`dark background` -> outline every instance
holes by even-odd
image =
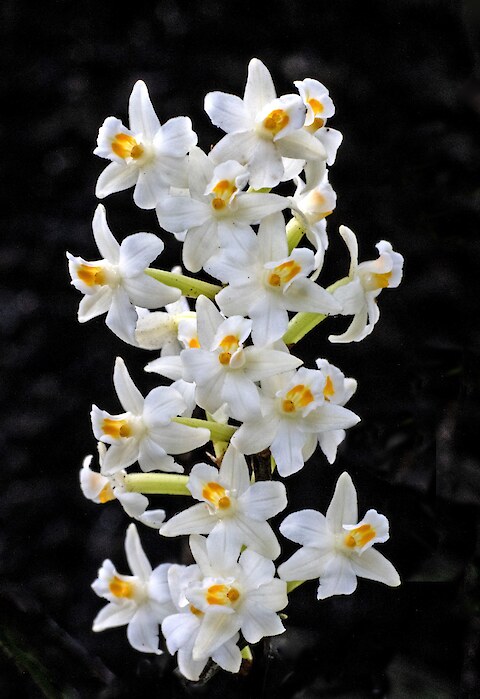
[[[480,499],[478,371],[479,356],[478,273],[480,262],[480,14],[476,1],[431,0],[315,2],[312,10],[288,0],[260,4],[180,1],[136,2],[121,9],[116,2],[24,2],[3,0],[1,7],[2,186],[0,280],[1,372],[0,697],[136,697],[152,691],[157,696],[416,698],[477,697],[479,692],[479,509]],[[405,256],[405,275],[400,289],[381,293],[381,319],[372,336],[354,345],[329,345],[326,335],[343,330],[347,319],[326,321],[297,349],[308,365],[322,355],[359,381],[359,389],[349,405],[363,420],[350,431],[333,468],[319,455],[287,482],[292,510],[310,506],[325,512],[338,474],[347,469],[357,486],[361,514],[372,506],[390,517],[392,539],[380,548],[400,572],[404,584],[396,590],[362,580],[355,595],[316,602],[314,580],[292,593],[285,635],[256,647],[252,671],[237,677],[220,671],[206,686],[194,686],[175,675],[175,659],[138,654],[128,646],[124,628],[93,634],[90,624],[103,603],[89,588],[103,559],[109,557],[126,573],[123,544],[127,518],[116,502],[102,508],[82,498],[77,476],[83,456],[96,450],[88,416],[92,401],[114,412],[118,407],[111,380],[114,357],[121,354],[144,393],[155,385],[156,378],[141,371],[152,355],[123,345],[98,319],[81,326],[75,318],[80,295],[70,286],[64,251],[95,260],[91,221],[96,204],[94,183],[106,163],[92,155],[99,126],[108,114],[127,120],[127,101],[135,80],[145,79],[160,120],[188,114],[205,151],[222,136],[203,111],[203,97],[212,89],[243,95],[248,61],[256,55],[271,71],[279,94],[293,91],[292,80],[316,77],[328,87],[338,112],[329,123],[345,135],[330,177],[339,199],[329,225],[331,243],[321,281],[327,284],[344,275],[349,261],[336,231],[343,222],[359,235],[361,260],[376,257],[375,243],[383,237]],[[159,232],[154,213],[137,210],[128,191],[104,200],[111,228],[118,239],[139,230]],[[189,562],[184,544],[160,540],[155,532],[142,526],[139,533],[153,565],[166,561]],[[162,233],[171,255],[163,264],[178,262],[178,246]],[[183,503],[160,498],[152,503],[172,513]],[[283,541],[285,557],[294,547]]]

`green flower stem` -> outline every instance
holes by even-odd
[[[130,492],[135,492],[147,494],[158,494],[192,496],[186,485],[188,481],[188,476],[164,473],[160,474],[156,473],[133,473],[125,475],[124,482],[126,489]]]
[[[292,251],[298,244],[306,231],[298,219],[294,216],[287,224],[286,229],[289,256]]]
[[[298,587],[302,585],[305,581],[289,581],[291,582],[287,582],[287,594],[289,594]]]
[[[194,418],[177,417],[172,420],[178,423],[197,428],[200,427],[208,429],[211,435],[211,440],[214,442],[229,442],[236,430],[236,428],[230,425],[226,425],[222,423]]]
[[[303,337],[320,323],[328,317],[328,315],[309,312],[301,312],[292,317],[283,338],[286,345],[293,345],[300,341]],[[328,287],[327,289],[331,294],[338,288],[344,285],[350,281],[350,277],[344,277]]]
[[[253,661],[253,656],[250,648],[248,644],[241,649],[241,655],[242,659],[250,661]]]
[[[166,285],[180,289],[183,295],[192,298],[197,298],[198,296],[203,295],[213,300],[217,294],[221,291],[222,287],[181,274],[177,274],[164,270],[160,270],[152,268],[147,268],[146,272],[149,276]]]

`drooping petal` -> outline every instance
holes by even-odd
[[[167,648],[172,655],[181,647],[187,645],[192,638],[196,633],[199,623],[198,617],[193,614],[187,613],[171,614],[165,618],[162,623],[162,631],[166,641]]]
[[[277,539],[272,529],[268,523],[264,521],[254,520],[242,513],[238,512],[233,522],[234,526],[240,533],[238,537],[245,546],[248,546],[251,551],[259,554],[264,557],[274,561],[280,554],[281,550]]]
[[[187,232],[183,249],[183,262],[186,268],[195,273],[199,271],[207,261],[211,257],[218,251],[219,245],[217,231],[217,223],[215,218],[207,221],[203,224],[191,229]]]
[[[209,534],[217,522],[217,520],[209,511],[206,504],[202,502],[192,506],[170,518],[160,529],[160,534],[166,537],[195,534]]]
[[[325,516],[316,510],[306,509],[291,514],[287,516],[280,526],[281,533],[287,538],[304,546],[315,547],[323,550],[329,547],[332,542],[332,536],[328,530]]]
[[[133,437],[123,440],[121,444],[112,444],[108,449],[104,458],[102,466],[102,473],[108,476],[127,468],[134,463],[138,459],[139,451],[139,444],[137,439]]]
[[[122,287],[117,287],[113,292],[110,308],[107,314],[105,321],[106,325],[121,339],[129,344],[136,345],[134,333],[136,322],[138,317],[135,309],[131,303],[127,293]]]
[[[168,454],[183,454],[198,448],[207,443],[210,439],[210,430],[203,428],[191,427],[173,422],[165,427],[152,430],[152,434],[164,447]],[[183,468],[182,470],[177,472],[183,472]]]
[[[262,451],[271,445],[278,428],[279,421],[274,415],[265,416],[260,420],[244,422],[232,437],[231,442],[242,454],[253,454]]]
[[[98,178],[95,190],[95,194],[97,198],[102,199],[111,194],[125,190],[133,186],[137,182],[138,176],[138,171],[136,167],[130,167],[124,163],[111,162],[102,172]]]
[[[136,604],[131,599],[121,604],[109,603],[104,607],[100,611],[95,618],[93,624],[93,631],[96,632],[102,631],[106,629],[122,626],[129,623],[137,608]]]
[[[221,403],[226,402],[232,416],[237,420],[241,421],[249,419],[253,419],[261,414],[260,405],[260,394],[256,385],[240,371],[236,372],[231,371],[226,373],[221,394]]]
[[[134,305],[143,308],[160,308],[168,304],[176,301],[181,297],[181,293],[180,289],[164,284],[146,274],[143,273],[136,276],[126,278],[123,283],[123,287]]]
[[[136,526],[133,523],[128,526],[125,541],[125,551],[128,564],[132,573],[143,581],[147,581],[152,572],[152,568],[143,550]]]
[[[248,167],[250,172],[250,185],[255,189],[261,189],[265,187],[274,187],[279,184],[284,174],[283,160],[274,143],[269,140],[258,138],[248,163]]]
[[[142,439],[139,446],[138,462],[142,470],[146,472],[154,470],[182,473],[183,469],[180,465],[176,464],[173,458],[167,454],[165,449],[153,438],[147,436]]]
[[[279,474],[283,477],[288,476],[300,470],[304,466],[304,461],[302,451],[305,441],[305,436],[295,423],[287,419],[281,421],[281,425],[275,436],[270,448],[278,469]]]
[[[198,659],[210,655],[239,631],[241,621],[238,614],[209,609],[203,618],[193,649],[193,659]]]
[[[111,288],[108,286],[101,286],[96,293],[84,296],[80,302],[78,310],[78,319],[81,324],[108,311],[111,305],[113,293]]]
[[[289,158],[320,159],[325,160],[327,156],[325,148],[321,142],[312,135],[304,130],[300,129],[288,134],[288,135],[277,141],[277,146],[282,156]]]
[[[136,205],[141,209],[150,210],[155,208],[162,195],[167,194],[168,186],[162,182],[160,178],[157,176],[153,167],[145,167],[147,168],[137,170],[138,174],[137,180],[133,194],[133,198]]]
[[[281,338],[287,329],[289,319],[287,311],[283,305],[279,305],[276,295],[267,293],[256,302],[250,309],[250,316],[253,322],[252,333],[252,339],[256,347],[264,347],[273,343]]]
[[[240,668],[242,660],[241,652],[236,641],[238,639],[234,638],[226,642],[215,651],[212,654],[212,660],[216,663],[223,669],[232,673],[237,673]]]
[[[100,253],[104,259],[113,264],[118,264],[120,253],[120,245],[111,232],[106,220],[106,211],[103,205],[99,204],[95,211],[92,224],[93,233],[95,241]]]
[[[193,660],[192,652],[193,640],[188,646],[179,648],[177,655],[178,668],[181,674],[189,680],[194,681],[198,681],[208,661],[208,655],[198,660]]]

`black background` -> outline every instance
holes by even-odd
[[[478,271],[480,263],[480,14],[475,1],[431,0],[315,2],[311,7],[285,0],[267,3],[189,2],[139,2],[121,8],[115,3],[2,1],[1,11],[2,183],[0,280],[1,376],[0,697],[134,697],[155,692],[155,696],[348,697],[476,697],[479,690],[478,512],[480,503],[478,369],[479,354]],[[111,380],[114,357],[121,354],[143,393],[154,386],[158,377],[142,373],[150,354],[125,346],[105,328],[103,317],[81,326],[75,318],[80,295],[70,286],[64,251],[95,260],[91,221],[96,204],[94,184],[105,163],[92,155],[99,126],[108,114],[127,120],[127,101],[135,80],[144,79],[161,122],[178,115],[189,115],[205,151],[221,137],[203,110],[203,97],[212,89],[243,95],[248,61],[255,55],[270,68],[279,94],[294,91],[291,81],[311,76],[327,85],[338,111],[330,123],[345,136],[330,178],[338,197],[337,209],[329,219],[330,247],[321,281],[326,285],[345,274],[349,260],[336,232],[342,222],[358,233],[361,260],[376,257],[375,243],[384,238],[406,257],[401,288],[381,293],[381,319],[373,334],[360,344],[329,345],[327,334],[344,330],[347,319],[333,319],[318,327],[297,349],[309,367],[316,357],[326,357],[360,384],[349,406],[363,418],[349,433],[333,467],[319,454],[286,482],[293,510],[308,506],[325,511],[339,473],[347,469],[357,486],[361,514],[371,506],[390,517],[391,540],[380,548],[399,570],[404,585],[394,589],[361,580],[355,595],[316,602],[314,580],[291,594],[286,634],[255,648],[253,668],[239,677],[220,672],[204,687],[184,682],[174,673],[175,659],[138,654],[128,646],[124,628],[93,634],[90,623],[103,604],[89,588],[103,559],[109,557],[126,573],[123,544],[127,518],[116,502],[102,508],[82,498],[77,476],[83,456],[96,450],[88,416],[92,401],[113,412],[118,408]],[[128,191],[104,199],[111,228],[119,239],[140,229],[160,233],[153,213],[137,210]],[[160,540],[156,532],[142,527],[139,532],[153,566],[165,561],[189,562],[185,544]],[[178,262],[178,244],[161,232],[167,246],[164,267]],[[152,503],[172,513],[183,503],[160,497]],[[283,540],[284,557],[295,548]]]

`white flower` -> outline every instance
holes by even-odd
[[[247,80],[243,100],[236,96],[220,92],[207,93],[205,100],[205,109],[213,123],[227,133],[212,149],[210,156],[217,163],[233,159],[245,164],[250,174],[250,185],[255,189],[277,186],[284,176],[284,163],[281,157],[299,159],[325,159],[326,155],[323,145],[304,129],[306,108],[300,95],[290,94],[277,98],[275,88],[269,71],[261,61],[254,58],[249,63]]]
[[[337,405],[344,406],[350,399],[356,390],[357,386],[356,380],[352,378],[346,378],[340,370],[325,359],[317,359],[316,362],[318,368],[325,377],[325,386],[323,392],[326,401]],[[331,464],[335,462],[338,446],[345,438],[346,434],[344,429],[339,429],[319,433],[318,438],[318,442],[321,449]]]
[[[110,475],[127,467],[137,461],[143,471],[160,470],[170,472],[183,472],[183,467],[176,463],[170,454],[184,453],[204,445],[210,439],[210,432],[203,428],[194,428],[171,421],[173,417],[181,415],[187,407],[185,399],[177,388],[170,386],[162,386],[155,388],[144,398],[133,382],[122,359],[118,357],[115,362],[114,383],[119,400],[125,412],[117,415],[112,415],[94,405],[91,412],[93,431],[98,440],[110,445],[103,460],[103,475]]]
[[[116,117],[108,117],[100,129],[95,154],[112,161],[99,177],[96,188],[96,197],[102,198],[114,192],[118,192],[134,186],[134,202],[142,209],[153,209],[160,198],[171,186],[183,187],[186,180],[186,154],[197,142],[197,137],[192,129],[191,120],[187,117],[174,117],[161,126],[151,103],[146,85],[141,80],[134,85],[129,102],[129,113],[130,129],[126,128]]]
[[[334,115],[335,109],[326,87],[318,81],[310,78],[300,81],[294,81],[307,109],[304,128],[310,133],[314,134],[324,147],[327,155],[326,163],[331,166],[334,162],[336,157],[336,153],[343,139],[342,134],[338,131],[326,126],[326,120]]]
[[[126,556],[132,575],[119,574],[110,560],[104,561],[92,586],[97,595],[108,600],[108,604],[99,612],[93,623],[93,631],[101,631],[127,624],[127,638],[132,647],[139,651],[158,654],[162,652],[158,647],[158,638],[159,626],[165,617],[175,610],[168,587],[167,574],[170,564],[162,564],[153,570],[142,548],[135,524],[130,524],[127,530],[125,545]]]
[[[205,463],[196,464],[191,471],[187,486],[193,497],[201,502],[174,516],[161,528],[160,533],[165,536],[175,536],[187,534],[209,534],[212,541],[212,546],[219,550],[231,547],[239,549],[243,545],[267,558],[274,559],[280,555],[280,546],[270,526],[266,520],[276,515],[287,506],[285,486],[281,482],[263,481],[251,484],[248,468],[244,456],[230,445],[223,458],[220,470]]]
[[[189,157],[189,194],[182,193],[175,196],[164,196],[159,202],[156,210],[160,225],[166,230],[175,234],[186,232],[182,253],[185,266],[194,273],[207,265],[209,258],[218,252],[219,247],[235,245],[234,233],[241,239],[243,230],[259,222],[262,218],[287,206],[289,201],[276,194],[241,191],[248,182],[248,170],[233,159],[216,165],[200,148],[193,148]]]
[[[193,657],[193,650],[202,622],[204,614],[189,603],[185,595],[186,588],[192,583],[201,583],[202,574],[198,565],[194,564],[189,566],[171,565],[168,572],[168,582],[171,596],[178,612],[167,616],[162,623],[162,629],[168,650],[172,655],[177,653],[178,670],[187,678],[192,681],[198,680],[210,656],[215,663],[225,670],[234,673],[239,671],[242,659],[240,650],[237,644],[239,637],[238,632],[233,635],[211,653],[195,659]]]
[[[225,319],[207,297],[200,297],[197,301],[197,326],[201,347],[183,350],[180,355],[184,370],[183,378],[196,384],[196,403],[210,413],[214,413],[225,403],[231,416],[239,420],[260,418],[260,394],[256,382],[264,378],[298,367],[302,361],[286,352],[270,349],[244,345],[251,331],[252,321],[236,315]]]
[[[196,328],[196,313],[191,311],[187,300],[183,295],[177,301],[165,306],[165,312],[161,311],[150,312],[144,311],[138,318],[135,331],[135,338],[137,345],[143,349],[152,350],[161,349],[160,356],[174,356],[179,354],[183,346],[180,336],[180,325],[182,321],[188,321]]]
[[[337,313],[341,306],[330,293],[307,277],[315,268],[314,251],[304,248],[295,248],[289,256],[283,216],[279,212],[262,220],[257,236],[252,232],[244,236],[242,255],[231,253],[227,249],[215,263],[213,271],[216,277],[230,284],[216,295],[216,300],[222,312],[227,316],[235,315],[248,316],[252,319],[252,338],[255,345],[261,347],[279,340],[287,329],[289,318],[287,311],[304,311],[316,313]]]
[[[375,260],[358,263],[358,246],[355,234],[345,226],[340,226],[339,231],[347,246],[351,259],[349,274],[350,281],[336,290],[333,294],[342,305],[341,315],[354,315],[353,320],[345,332],[340,335],[329,335],[329,341],[335,343],[359,342],[371,333],[379,317],[377,299],[383,288],[395,288],[400,284],[403,268],[403,255],[393,251],[390,243],[382,240],[376,246],[380,256]]]
[[[160,283],[146,274],[145,270],[149,265],[163,250],[164,244],[156,235],[148,233],[138,233],[128,236],[119,244],[112,234],[107,224],[104,205],[98,205],[93,218],[93,234],[100,253],[104,259],[91,262],[67,253],[72,285],[86,296],[80,302],[78,313],[78,321],[85,322],[106,312],[106,324],[116,335],[129,344],[136,344],[134,334],[137,317],[136,307],[149,308],[157,308],[176,301],[181,295],[180,290]]]
[[[149,502],[146,496],[140,493],[130,492],[126,488],[124,479],[126,474],[124,470],[118,472],[109,477],[91,469],[92,455],[88,455],[84,460],[80,473],[80,484],[84,496],[94,502],[103,504],[115,499],[119,501],[127,515],[150,527],[159,529],[165,519],[166,514],[163,509],[147,510]],[[100,442],[98,444],[99,462],[101,468],[106,452],[106,445]]]
[[[216,548],[215,539],[192,535],[189,540],[193,556],[201,571],[201,579],[193,581],[187,586],[184,593],[187,600],[199,613],[201,623],[192,650],[192,659],[197,660],[210,656],[240,631],[248,643],[256,643],[265,636],[277,635],[285,631],[277,612],[284,608],[288,602],[285,582],[275,578],[275,567],[272,561],[247,548],[239,555],[239,549],[234,546],[219,550]]]
[[[399,586],[400,580],[397,571],[385,557],[372,547],[376,543],[384,542],[389,538],[388,519],[374,510],[369,510],[362,520],[358,522],[356,490],[349,475],[345,471],[338,480],[332,500],[325,516],[314,510],[305,510],[289,515],[280,526],[280,530],[285,537],[303,546],[277,569],[281,578],[288,581],[297,580],[308,580],[319,577],[318,599],[324,599],[333,595],[350,594],[357,588],[357,576],[384,583],[390,586]]]
[[[295,372],[288,372],[262,382],[263,398],[261,420],[246,420],[238,429],[232,438],[231,443],[244,454],[252,454],[270,448],[281,476],[288,476],[300,470],[306,461],[314,452],[320,434],[332,430],[344,429],[354,425],[361,419],[350,410],[326,400],[325,393],[328,388],[326,378],[323,372],[302,367]]]

